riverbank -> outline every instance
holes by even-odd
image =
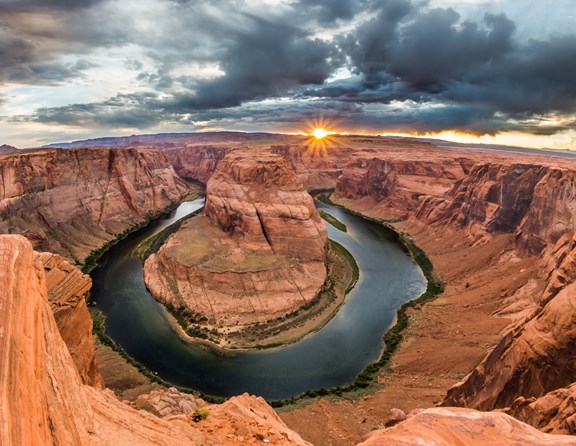
[[[390,410],[397,407],[407,413],[416,408],[430,407],[442,400],[448,389],[468,374],[494,345],[499,341],[501,332],[512,320],[498,313],[504,301],[517,292],[536,275],[536,263],[533,258],[520,258],[513,249],[513,236],[500,234],[481,246],[469,246],[466,232],[449,227],[433,227],[423,225],[415,221],[391,222],[387,219],[387,224],[406,234],[424,250],[433,263],[437,274],[445,284],[444,293],[424,306],[417,306],[407,309],[403,338],[391,359],[389,368],[381,371],[376,378],[381,388],[360,398],[322,398],[305,407],[282,412],[281,416],[288,426],[297,431],[307,440],[318,446],[328,445],[343,446],[360,442],[367,433],[377,428],[385,426],[390,419]],[[334,203],[371,219],[383,221],[387,217],[355,205],[353,201],[333,198]]]

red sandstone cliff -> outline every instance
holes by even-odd
[[[161,419],[149,413],[136,410],[117,400],[111,392],[84,385],[67,348],[60,335],[48,302],[46,279],[43,265],[35,263],[32,245],[22,236],[0,236],[0,280],[3,285],[0,298],[0,442],[4,446],[43,445],[115,445],[216,445],[261,444],[265,438],[273,444],[286,445],[309,445],[295,433],[287,429],[275,413],[262,399],[245,395],[233,398],[221,406],[207,406],[208,418],[195,424],[189,415],[179,415]]]
[[[206,183],[214,172],[218,163],[231,149],[226,146],[186,146],[163,151],[178,174],[182,177],[197,180]]]
[[[563,387],[569,386],[576,381],[576,360],[574,353],[576,345],[576,245],[574,233],[568,233],[546,251],[541,258],[541,271],[547,282],[544,292],[537,300],[538,305],[524,323],[518,324],[513,330],[506,334],[498,345],[470,375],[461,383],[452,388],[447,395],[444,405],[461,405],[485,410],[510,407],[518,397],[526,398],[537,398]]]
[[[183,224],[179,231],[170,237],[160,250],[145,262],[145,281],[153,295],[162,302],[197,313],[209,319],[213,325],[235,327],[261,322],[280,317],[301,307],[313,299],[323,284],[326,276],[325,260],[327,236],[325,227],[314,206],[313,200],[304,189],[302,184],[280,156],[262,152],[236,152],[231,153],[219,163],[217,170],[208,183],[205,216],[199,216]]]
[[[163,153],[130,149],[74,149],[70,150],[51,149],[0,156],[0,233],[19,233],[25,235],[38,250],[54,252],[81,263],[92,250],[115,238],[118,234],[158,214],[185,195],[188,188],[176,174]]]
[[[373,210],[389,218],[406,218],[416,210],[423,199],[430,196],[441,197],[449,190],[456,181],[465,175],[471,162],[466,159],[417,160],[410,157],[378,154],[364,152],[356,155],[356,159],[344,170],[337,183],[335,193],[335,199],[341,198],[353,200],[362,207]]]
[[[36,253],[36,258],[44,270],[49,301],[60,333],[80,374],[83,383],[102,388],[103,383],[97,367],[92,334],[93,322],[87,308],[84,296],[92,286],[91,278],[57,255],[49,253]]]

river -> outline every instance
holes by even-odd
[[[166,310],[150,294],[145,287],[141,262],[134,253],[134,249],[143,239],[203,206],[203,199],[183,203],[173,212],[152,222],[146,227],[132,234],[105,253],[92,273],[93,285],[92,296],[106,317],[106,333],[131,356],[164,379],[176,385],[193,388],[210,395],[229,396],[247,392],[271,399],[284,399],[299,395],[308,390],[350,384],[367,365],[377,360],[383,349],[382,336],[394,321],[396,311],[403,303],[419,296],[425,290],[426,282],[421,270],[382,226],[350,214],[341,208],[317,202],[317,208],[328,212],[346,225],[349,231],[344,233],[327,223],[329,237],[346,247],[356,259],[360,270],[359,280],[334,318],[320,330],[289,346],[261,351],[228,351],[224,354],[205,346],[184,341],[170,322]]]

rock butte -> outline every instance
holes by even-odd
[[[285,422],[315,444],[347,445],[359,443],[363,436],[388,420],[391,406],[406,411],[439,403],[499,412],[486,412],[444,407],[412,414],[397,426],[373,434],[364,444],[500,444],[576,444],[574,437],[544,434],[528,427],[523,421],[547,433],[575,434],[574,301],[576,273],[575,203],[576,163],[572,160],[534,154],[444,147],[408,140],[362,137],[339,137],[339,146],[322,157],[313,156],[298,137],[281,136],[269,151],[282,156],[308,188],[335,187],[334,201],[372,217],[403,219],[395,227],[410,234],[430,255],[447,284],[445,293],[436,301],[410,312],[410,327],[391,365],[394,373],[381,375],[385,388],[358,400],[318,400],[305,408],[282,413]],[[0,241],[0,278],[5,285],[0,296],[0,444],[232,444],[244,440],[261,444],[260,433],[268,421],[287,444],[307,444],[286,427],[263,401],[243,395],[220,406],[209,406],[211,416],[196,425],[189,421],[189,410],[203,403],[170,390],[141,397],[139,403],[164,419],[120,403],[109,391],[99,389],[90,351],[85,314],[79,299],[87,280],[56,257],[41,259],[20,236],[1,236]],[[0,155],[0,232],[25,233],[38,249],[55,251],[70,260],[80,259],[131,226],[146,220],[187,193],[187,187],[174,172],[191,179],[208,180],[228,152],[254,143],[248,135],[227,134],[126,140],[134,149],[48,150]],[[68,324],[57,326],[47,300],[50,287],[54,313],[64,308]],[[104,194],[109,177],[114,200]],[[256,144],[269,144],[273,137],[265,135]],[[66,341],[66,333],[77,333],[76,342]],[[242,425],[249,425],[249,432],[236,430]],[[83,354],[73,353],[79,344]]]
[[[233,151],[220,161],[206,188],[205,214],[187,221],[158,251],[146,260],[144,273],[147,286],[158,300],[179,309],[184,308],[205,317],[215,325],[237,327],[274,319],[292,312],[307,304],[315,297],[326,278],[327,235],[325,225],[316,210],[312,199],[294,173],[290,170],[281,156],[259,151]]]

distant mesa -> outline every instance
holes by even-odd
[[[198,216],[184,223],[145,264],[145,278],[147,286],[158,300],[175,308],[194,314],[216,327],[238,327],[263,322],[286,315],[306,305],[316,296],[326,277],[327,232],[310,196],[297,176],[286,164],[282,156],[260,151],[233,151],[222,160],[207,185],[207,195],[204,215]]]
[[[17,152],[18,150],[17,148],[10,145],[5,144],[1,144],[3,145],[0,145],[0,154],[7,154]]]

